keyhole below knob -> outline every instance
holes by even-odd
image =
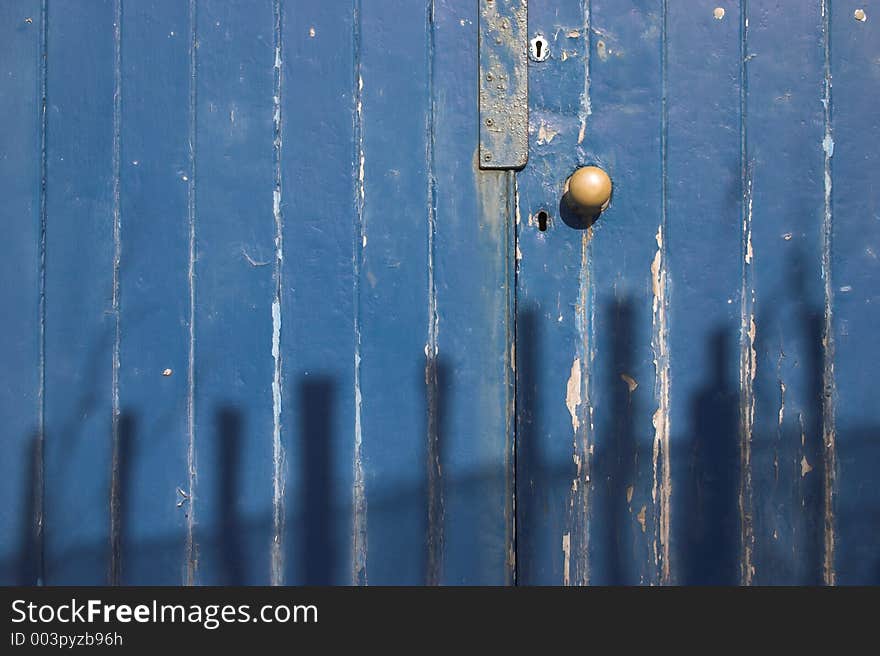
[[[537,221],[537,226],[539,231],[544,232],[548,229],[549,216],[548,211],[542,210],[537,213],[536,217]]]

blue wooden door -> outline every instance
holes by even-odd
[[[0,188],[5,236],[0,242],[0,299],[7,318],[0,343],[2,442],[0,465],[0,582],[30,584],[305,584],[867,583],[880,581],[880,494],[873,478],[880,462],[880,412],[872,401],[878,361],[880,217],[877,98],[880,93],[880,7],[823,0],[795,9],[757,0],[531,0],[527,38],[542,45],[528,64],[528,162],[521,170],[480,169],[479,16],[494,0],[150,0],[18,0],[0,4]],[[588,163],[606,169],[615,185],[611,205],[589,229],[565,222],[559,203],[567,176]]]
[[[474,166],[476,8],[473,3],[249,1],[74,2],[70,1],[2,3],[2,181],[4,226],[2,305],[10,319],[2,343],[4,416],[0,545],[3,582],[61,584],[508,583],[513,581],[512,409],[512,234],[509,224],[510,175],[477,173]]]
[[[517,543],[519,583],[620,584],[848,584],[880,581],[880,495],[875,484],[880,420],[871,382],[880,362],[873,333],[878,323],[878,191],[880,120],[873,106],[880,91],[880,40],[876,31],[880,5],[825,1],[794,5],[775,2],[589,0],[530,3],[530,31],[547,39],[552,56],[530,69],[531,140],[529,165],[517,176],[518,217],[517,340],[518,366]],[[615,183],[611,205],[589,229],[573,231],[559,219],[557,208],[566,176],[585,163],[604,167]],[[543,210],[551,217],[545,232],[535,217]]]

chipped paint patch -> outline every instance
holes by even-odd
[[[755,344],[756,332],[757,328],[754,316],[750,318],[749,336],[750,354],[750,368],[749,375],[751,381],[754,381],[756,374],[756,350],[754,344]]]
[[[516,177],[514,177],[514,196],[515,216],[515,220],[516,226],[519,226],[521,222],[520,203],[519,186]]]
[[[355,400],[354,435],[354,478],[352,498],[354,509],[353,515],[352,556],[352,585],[363,585],[367,584],[366,573],[367,547],[367,514],[365,480],[363,463],[362,398],[360,383],[360,333],[359,328],[356,333],[356,348],[354,366],[354,392]]]
[[[565,533],[562,538],[563,564],[563,586],[570,586],[571,582],[570,573],[570,548],[571,546],[570,533]]]
[[[359,163],[357,181],[357,191],[360,205],[362,210],[365,200],[365,156],[363,126],[363,112],[362,99],[364,82],[362,77],[359,73],[358,82],[356,108],[356,118],[358,138],[358,159]],[[361,247],[366,249],[367,243],[365,216],[361,210],[360,220],[361,228]]]
[[[757,328],[754,315],[755,297],[752,268],[754,254],[752,243],[753,201],[753,163],[742,160],[743,203],[742,216],[742,261],[740,363],[739,379],[740,395],[740,475],[738,501],[741,536],[741,583],[750,586],[755,569],[752,561],[755,541],[753,523],[752,478],[751,455],[755,410],[754,381],[756,376],[757,358],[755,344]]]
[[[663,227],[661,223],[656,234],[657,250],[651,265],[652,300],[652,348],[654,353],[655,387],[658,404],[652,418],[654,433],[652,452],[653,479],[652,496],[656,526],[653,547],[655,566],[658,570],[661,583],[669,583],[671,574],[669,558],[671,480],[669,394],[669,366],[667,308],[667,287]]]
[[[182,508],[186,503],[189,499],[189,495],[179,486],[175,489],[180,498],[176,504],[176,508]]]
[[[646,533],[646,505],[643,505],[639,511],[637,515],[637,520],[641,527],[642,533]]]
[[[751,264],[753,257],[752,232],[753,203],[752,182],[751,170],[749,171],[745,192],[746,211],[743,218],[743,232],[745,236],[745,262],[747,265]]]
[[[281,305],[277,296],[272,305],[272,344],[271,351],[274,365],[273,370],[272,390],[273,410],[273,535],[271,555],[272,568],[271,577],[273,585],[280,585],[283,569],[283,556],[281,543],[283,527],[283,498],[284,494],[283,471],[284,455],[281,439],[282,390],[281,379],[281,351],[280,347],[281,333]]]
[[[778,426],[781,427],[783,423],[784,419],[785,407],[785,400],[786,386],[783,381],[779,381],[780,389],[780,406],[778,412]]]
[[[573,431],[576,435],[580,426],[580,421],[578,415],[578,409],[581,403],[581,362],[579,357],[575,357],[573,361],[566,389],[566,406],[571,416],[571,420]]]
[[[800,463],[801,467],[801,476],[804,477],[810,472],[813,471],[813,467],[810,464],[805,456],[803,456]]]
[[[559,133],[543,120],[541,120],[537,134],[537,145],[545,145],[550,143]]]
[[[577,143],[582,144],[585,137],[586,127],[588,118],[591,114],[590,81],[590,27],[591,23],[590,14],[590,8],[588,3],[584,3],[584,17],[583,32],[585,41],[584,48],[584,85],[582,89],[579,115],[580,125]]]
[[[627,374],[621,372],[620,377],[627,385],[630,393],[634,392],[638,387],[638,382],[633,378]]]
[[[834,149],[834,141],[829,132],[824,137],[822,141],[822,145],[825,155],[829,158],[833,157]]]
[[[632,501],[634,493],[634,486],[631,485],[626,488],[626,494],[627,504],[630,504]]]
[[[752,491],[751,448],[754,420],[755,402],[753,388],[756,372],[756,356],[755,341],[757,328],[754,316],[750,314],[748,318],[748,330],[745,336],[741,358],[740,386],[741,390],[741,404],[740,408],[741,422],[740,462],[741,474],[739,497],[738,502],[741,522],[742,542],[741,565],[741,577],[744,585],[751,585],[754,569],[752,559],[754,547],[754,533],[752,521]]]

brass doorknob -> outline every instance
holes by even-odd
[[[588,214],[597,214],[607,208],[611,198],[612,186],[611,180],[605,171],[595,166],[586,166],[579,169],[572,174],[566,183],[564,192],[567,198],[576,209]]]

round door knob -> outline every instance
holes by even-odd
[[[578,209],[587,213],[599,213],[608,207],[612,190],[612,183],[606,172],[595,166],[585,166],[574,172],[566,183],[566,194],[573,205]]]

